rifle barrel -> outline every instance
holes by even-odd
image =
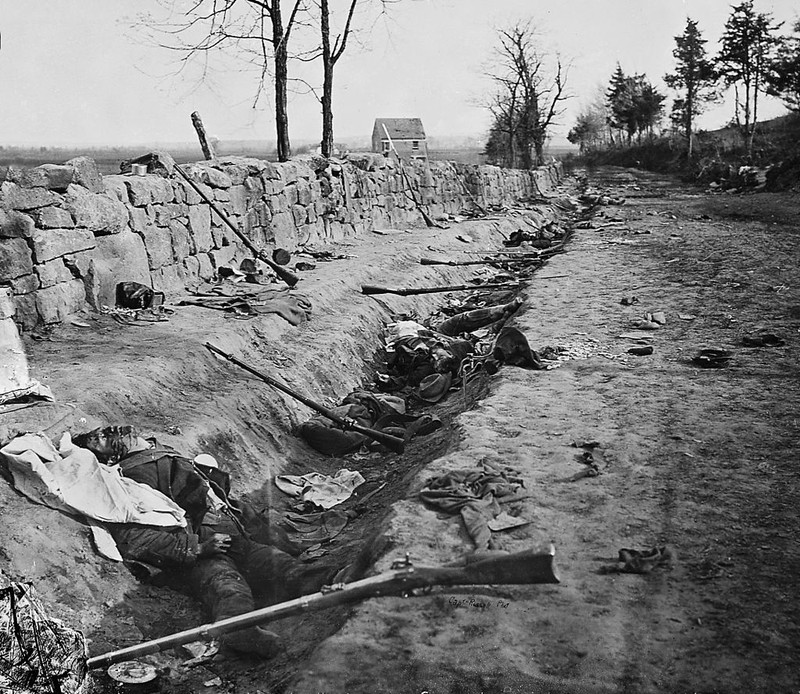
[[[388,293],[406,296],[419,294],[434,293],[453,291],[477,291],[491,289],[519,289],[520,285],[516,283],[502,283],[498,284],[493,284],[475,285],[471,284],[436,287],[418,288],[388,288],[380,286],[370,285],[362,285],[362,293],[367,295]]]
[[[213,345],[205,342],[205,347],[267,383],[267,384],[299,401],[318,413],[346,429],[350,429],[379,442],[395,452],[400,453],[404,451],[405,441],[398,437],[357,424],[340,416],[328,408],[304,396],[282,383]]]

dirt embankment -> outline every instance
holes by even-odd
[[[357,292],[360,282],[391,285],[465,281],[474,272],[468,268],[422,267],[415,263],[428,245],[450,252],[466,247],[455,236],[472,236],[476,248],[500,245],[494,222],[472,222],[442,231],[423,230],[365,241],[347,251],[359,257],[322,266],[301,285],[316,307],[313,320],[297,330],[274,319],[238,323],[196,308],[180,310],[167,324],[124,328],[101,319],[87,328],[65,327],[28,346],[36,377],[49,383],[61,399],[104,421],[132,421],[191,454],[204,449],[230,461],[238,491],[259,492],[266,477],[277,470],[329,472],[344,466],[361,469],[371,486],[388,481],[336,550],[346,556],[374,528],[384,523],[393,547],[376,562],[380,570],[407,551],[419,563],[453,560],[472,547],[459,519],[429,511],[415,498],[425,479],[443,470],[474,468],[484,460],[518,469],[530,495],[507,510],[530,521],[526,526],[494,535],[498,547],[513,551],[554,540],[562,583],[556,586],[485,587],[437,591],[420,597],[375,599],[357,607],[276,625],[287,636],[286,653],[270,663],[216,659],[186,670],[172,654],[161,657],[163,691],[312,692],[371,694],[378,692],[789,692],[799,688],[800,616],[795,598],[800,559],[797,543],[798,338],[800,334],[800,271],[797,267],[800,209],[796,199],[776,195],[708,196],[641,172],[605,171],[595,182],[627,203],[596,209],[593,228],[576,230],[567,253],[555,258],[525,286],[525,306],[513,319],[535,348],[563,346],[558,368],[535,372],[507,367],[466,396],[454,392],[436,411],[446,420],[442,431],[412,444],[403,456],[351,456],[342,460],[321,459],[289,434],[307,411],[212,358],[201,345],[208,340],[278,374],[302,392],[335,401],[368,375],[382,323],[393,313],[429,314],[441,296],[365,298]],[[92,556],[84,527],[1,488],[0,521],[11,530],[3,544],[0,568],[34,581],[60,615],[89,633],[98,652],[189,626],[201,619],[194,604],[179,593],[138,585],[125,571]],[[617,573],[619,548],[671,547],[672,561],[645,574]],[[662,310],[667,323],[650,332],[651,356],[628,355],[632,320]],[[690,362],[697,349],[712,346],[728,349],[733,359],[722,369],[700,369]],[[599,474],[570,481],[586,467],[573,443],[590,442]],[[783,347],[745,347],[742,337],[764,331],[783,337]]]

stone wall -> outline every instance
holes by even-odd
[[[96,309],[114,305],[116,283],[135,280],[166,293],[168,301],[192,281],[212,279],[218,268],[236,263],[252,255],[190,185],[177,175],[100,175],[92,160],[81,156],[62,165],[45,165],[27,170],[0,167],[0,283],[11,287],[17,322],[23,329],[60,322],[87,304]],[[514,170],[440,162],[406,164],[404,174],[389,160],[377,154],[356,154],[341,164],[314,157],[277,164],[241,157],[183,165],[190,177],[258,247],[294,249],[305,245],[321,245],[359,235],[371,229],[419,225],[422,221],[411,194],[424,202],[432,216],[460,212],[473,197],[485,206],[505,205],[551,192],[563,173],[558,164],[532,171]]]

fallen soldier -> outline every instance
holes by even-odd
[[[317,591],[336,577],[338,582],[354,578],[345,570],[338,573],[330,565],[302,563],[291,554],[297,554],[289,541],[275,532],[254,509],[229,497],[230,476],[213,466],[199,465],[171,450],[140,437],[133,428],[111,426],[74,437],[74,443],[93,452],[100,462],[109,465],[117,464],[124,476],[157,489],[186,511],[187,528],[162,528],[132,524],[107,524],[123,557],[134,566],[145,566],[167,571],[200,598],[215,621],[245,613],[255,609],[255,603],[272,604]],[[221,645],[236,651],[270,657],[278,651],[280,638],[275,634],[257,626],[223,635]],[[209,463],[214,458],[204,456]]]
[[[457,314],[445,320],[436,327],[437,331],[448,336],[455,336],[467,333],[500,321],[504,321],[516,312],[523,303],[521,299],[517,298],[506,304],[479,308]]]
[[[408,442],[412,437],[425,435],[434,431],[441,426],[441,420],[430,415],[421,415],[417,416],[406,413],[406,404],[403,398],[386,394],[375,394],[368,391],[359,390],[349,394],[334,410],[338,414],[363,426],[399,437]],[[336,457],[356,451],[363,445],[380,447],[379,443],[371,440],[365,435],[351,429],[343,429],[327,418],[317,415],[302,423],[297,429],[297,433],[312,447],[319,452]]]

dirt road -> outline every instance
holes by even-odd
[[[350,247],[357,259],[330,263],[303,282],[315,305],[315,318],[297,332],[276,320],[253,327],[190,311],[145,329],[68,328],[31,346],[31,359],[39,377],[87,413],[104,420],[126,418],[154,430],[174,432],[167,440],[190,452],[207,450],[230,459],[241,490],[266,495],[264,459],[276,461],[269,470],[361,468],[373,489],[387,481],[335,551],[346,557],[373,528],[384,522],[392,545],[375,567],[382,570],[407,551],[418,562],[449,562],[472,548],[459,519],[430,511],[415,497],[427,478],[446,470],[475,469],[482,461],[511,466],[524,478],[528,497],[504,509],[531,523],[493,535],[498,548],[514,551],[554,541],[561,585],[440,590],[421,597],[376,599],[352,609],[277,625],[287,636],[287,652],[271,664],[214,659],[187,670],[175,656],[163,656],[162,691],[342,693],[725,692],[797,692],[800,688],[800,633],[797,463],[800,335],[800,201],[787,195],[712,195],[640,172],[606,170],[590,174],[590,184],[626,203],[596,207],[591,228],[576,228],[567,253],[553,258],[525,287],[523,309],[512,319],[536,350],[561,346],[560,360],[543,372],[505,367],[465,401],[457,391],[435,409],[446,421],[443,430],[411,446],[404,456],[362,456],[323,460],[287,433],[305,412],[210,361],[200,343],[209,338],[243,355],[258,353],[296,385],[313,382],[328,396],[345,393],[369,373],[381,326],[391,312],[430,313],[441,297],[369,299],[351,291],[347,306],[340,305],[342,292],[370,280],[388,284],[464,281],[470,268],[422,268],[415,263],[425,245],[453,251],[464,233],[482,248],[499,242],[495,224],[474,221],[432,234],[427,230],[369,240]],[[79,530],[52,520],[52,513],[13,498],[10,510],[54,535],[48,572],[24,564],[23,538],[6,543],[7,567],[58,583],[49,591],[62,602],[64,616],[83,622],[98,651],[187,626],[199,619],[195,606],[183,596],[137,585],[123,570],[105,568],[89,557],[75,567],[72,558],[86,543]],[[618,550],[669,547],[665,560],[645,573],[619,572]],[[706,347],[724,348],[733,356],[723,368],[699,368],[690,359]],[[661,311],[667,321],[656,330],[635,331],[634,321]],[[629,355],[631,331],[644,334],[652,355]],[[782,346],[745,346],[745,336],[775,334]],[[598,474],[574,478],[587,469],[588,451]]]

